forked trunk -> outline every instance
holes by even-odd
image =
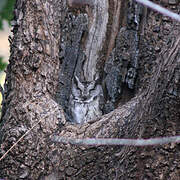
[[[142,180],[149,179],[178,180],[180,176],[180,163],[179,144],[173,144],[140,148],[125,146],[89,146],[54,143],[51,139],[52,135],[71,138],[144,138],[177,135],[180,131],[180,48],[179,23],[146,8],[130,0],[125,1],[119,0],[25,0],[17,0],[14,13],[13,28],[14,35],[12,38],[10,62],[7,69],[7,75],[5,87],[5,96],[0,124],[0,153],[1,157],[26,131],[31,130],[0,162],[0,178],[7,179],[40,179],[44,180],[67,179],[137,179]],[[180,4],[176,1],[162,1],[161,4],[176,12],[180,12]]]

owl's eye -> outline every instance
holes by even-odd
[[[72,88],[72,93],[76,98],[76,96],[79,97],[81,96],[81,92],[79,88],[76,88],[74,85]]]
[[[89,85],[87,87],[87,91],[89,91],[89,92],[95,88],[95,82],[93,82],[89,83]]]

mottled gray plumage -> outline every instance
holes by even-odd
[[[100,109],[100,99],[103,95],[101,86],[95,83],[95,81],[91,82],[81,82],[77,76],[74,77],[72,84],[72,93],[70,97],[70,111],[74,122],[75,122],[80,124],[88,121],[98,117],[98,116],[102,115],[102,113]]]

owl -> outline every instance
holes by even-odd
[[[69,106],[71,115],[73,119],[71,120],[76,123],[81,124],[94,119],[102,115],[102,113],[100,107],[101,102],[100,102],[103,95],[101,85],[97,84],[96,85],[96,81],[88,82],[81,82],[77,76],[75,76],[72,81],[72,91],[70,97]]]

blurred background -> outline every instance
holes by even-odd
[[[11,28],[10,23],[13,17],[13,11],[15,0],[0,0],[0,83],[2,87],[3,87],[5,79],[6,74],[5,73],[5,69],[8,63],[10,53],[9,50],[10,49],[9,46],[8,37],[11,33]],[[0,111],[1,109],[2,95],[0,92]]]

